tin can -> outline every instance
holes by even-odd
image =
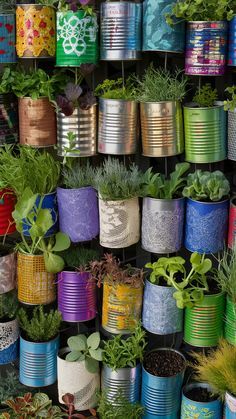
[[[19,336],[19,330],[18,321],[15,319],[12,320],[4,322],[0,322],[0,365],[8,364],[15,361],[18,357],[19,353],[19,347],[18,349],[19,344],[18,340]]]
[[[133,101],[107,99],[99,98],[99,122],[98,145],[98,149],[99,153],[117,155],[125,155],[136,153],[138,132],[137,128],[138,126],[138,103]]]
[[[229,31],[228,50],[228,65],[231,66],[236,66],[236,18],[235,16],[230,20],[229,25]]]
[[[228,111],[228,159],[234,161],[236,161],[236,109],[233,111]]]
[[[228,247],[232,249],[234,248],[236,241],[236,199],[234,196],[230,201],[229,216],[228,235]]]
[[[16,288],[16,254],[17,253],[13,252],[2,256],[0,256],[0,294],[4,294]]]
[[[226,301],[226,306],[224,324],[224,336],[227,341],[231,344],[236,346],[236,304],[231,300],[229,296],[227,296]]]
[[[181,154],[184,150],[184,142],[183,123],[182,108],[180,102],[168,101],[169,102],[145,103],[141,103],[140,106],[141,128],[142,136],[142,143],[143,155],[149,157],[166,157]]]
[[[228,29],[226,21],[199,21],[191,22],[187,22],[186,44],[185,61],[185,74],[190,75],[196,75],[219,76],[225,73],[226,64],[227,42],[227,31]]]
[[[100,7],[101,19],[101,60],[113,61],[120,60],[136,60],[141,58],[141,29],[142,7],[142,3],[134,3],[130,1],[103,2]]]
[[[170,13],[175,2],[171,0],[145,0],[143,4],[143,40],[142,51],[156,51],[173,52],[180,53],[184,51],[185,41],[185,24],[182,22],[178,23],[176,22],[172,27],[166,23],[166,14]]]
[[[15,48],[16,42],[16,31],[15,18],[15,14],[9,14],[5,13],[7,14],[0,14],[0,63],[2,64],[11,63],[15,63],[16,61],[16,52]]]
[[[3,94],[0,97],[0,146],[7,144],[15,144],[18,139],[18,107],[16,99],[13,95]],[[1,32],[1,26],[0,28],[0,34]]]
[[[236,417],[236,397],[231,394],[227,392],[226,391],[225,400],[225,404],[224,419],[235,419]]]
[[[208,418],[215,419],[222,419],[222,406],[221,399],[217,398],[207,402],[203,402],[191,400],[188,395],[188,392],[196,390],[200,388],[205,389],[210,393],[213,391],[207,383],[191,383],[193,384],[188,384],[183,388],[181,410],[181,414],[180,418],[183,419],[189,418],[187,419],[204,419]]]
[[[0,236],[4,236],[8,234],[14,233],[16,230],[16,226],[12,216],[16,202],[16,197],[14,193],[10,190],[8,189],[4,189],[0,190]]]
[[[113,406],[119,406],[119,402],[116,402],[116,397],[121,393],[130,403],[134,403],[139,402],[140,397],[141,375],[141,366],[139,363],[136,367],[130,368],[129,367],[123,368],[118,368],[117,370],[113,370],[107,366],[103,364],[101,375],[101,387],[106,393],[107,400],[112,403]]]
[[[226,123],[226,113],[223,106],[215,106],[211,108],[201,108],[188,106],[184,106],[184,119],[185,141],[185,160],[194,163],[211,163],[221,161],[227,159],[227,146]]]

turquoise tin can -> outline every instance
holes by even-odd
[[[236,419],[236,397],[231,394],[227,392],[225,396],[225,404],[224,415],[224,419]]]
[[[187,385],[183,388],[181,410],[181,414],[180,418],[183,419],[222,419],[222,404],[220,400],[216,398],[212,398],[212,400],[206,401],[197,401],[193,400],[192,394],[194,393],[194,399],[197,394],[197,390],[202,389],[210,393],[211,391],[210,386],[206,383],[193,383]]]
[[[0,64],[4,64],[8,63],[8,64],[17,62],[16,61],[16,51],[15,47],[16,43],[16,40],[15,31],[16,33],[15,15],[14,13],[10,14],[5,13],[7,14],[0,14]]]
[[[184,51],[185,43],[185,22],[176,23],[172,27],[166,23],[166,14],[170,13],[173,5],[176,1],[168,0],[145,0],[143,4],[143,38],[142,51],[159,51],[180,53]]]
[[[236,66],[236,16],[234,16],[229,23],[229,31],[228,50],[228,62],[227,62],[229,66]]]

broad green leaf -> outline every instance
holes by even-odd
[[[67,342],[69,347],[71,350],[80,351],[86,350],[87,345],[86,344],[86,336],[82,335],[77,335],[69,338]]]
[[[100,348],[96,349],[89,349],[89,352],[92,358],[98,361],[102,361],[103,359],[103,350]]]
[[[44,235],[53,225],[54,224],[51,213],[49,209],[40,209],[38,212],[37,216],[36,221],[35,223],[38,229],[41,233],[40,235]]]
[[[99,370],[99,362],[89,357],[88,356],[85,360],[85,366],[88,372],[89,371],[91,373],[97,373]]]
[[[63,259],[59,256],[47,251],[44,251],[44,259],[46,270],[47,272],[52,273],[57,273],[63,270],[65,264]]]
[[[66,360],[70,362],[74,362],[78,360],[80,358],[81,352],[79,351],[74,350],[72,351],[66,355]]]
[[[93,333],[89,336],[87,340],[87,344],[88,348],[95,349],[93,350],[97,349],[100,343],[100,333],[98,332],[94,332],[96,333]]]
[[[68,236],[65,233],[59,232],[55,235],[55,240],[56,240],[54,245],[52,249],[52,251],[59,252],[68,249],[70,245],[70,240]]]
[[[32,210],[35,204],[38,195],[37,194],[33,194],[30,188],[26,188],[22,196],[18,201],[12,214],[15,221],[18,222],[27,217]]]

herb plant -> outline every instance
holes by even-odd
[[[27,337],[30,341],[37,342],[46,342],[56,337],[59,332],[60,326],[62,321],[62,317],[61,313],[57,310],[52,310],[48,313],[45,312],[43,306],[38,306],[33,309],[32,319],[31,317],[30,319],[24,307],[19,309],[17,318],[18,318],[20,328],[24,331]]]
[[[193,101],[200,107],[213,107],[218,98],[218,94],[216,89],[212,89],[211,85],[208,83],[205,84],[205,85],[200,88],[193,98]]]
[[[138,403],[130,403],[125,397],[122,392],[117,392],[111,403],[108,399],[105,391],[102,392],[99,398],[99,402],[97,411],[99,415],[99,418],[104,419],[125,419],[123,418],[132,419],[142,419],[144,412],[144,408]]]
[[[100,336],[99,331],[91,334],[88,338],[84,335],[80,334],[80,335],[70,337],[67,342],[69,348],[71,352],[67,353],[66,360],[72,362],[78,361],[80,362],[85,361],[85,366],[88,371],[92,373],[98,372],[99,368],[99,361],[102,361],[102,357],[103,351],[100,346]]]
[[[225,92],[229,93],[231,95],[231,99],[226,99],[228,100],[224,101],[224,109],[228,111],[235,112],[236,106],[236,86],[230,86],[232,87],[227,87],[225,90]]]
[[[218,284],[219,288],[228,295],[231,301],[236,305],[236,249],[231,250],[225,250],[222,256],[218,260],[218,266],[215,272],[214,278]]]
[[[14,370],[12,371],[6,371],[6,375],[5,376],[0,374],[0,410],[2,407],[2,403],[8,399],[11,399],[17,396],[23,395],[25,392],[25,387],[20,383],[18,378],[18,374]]]
[[[83,248],[83,247],[76,245],[78,246],[71,246],[70,248],[63,252],[61,254],[65,263],[66,268],[78,269],[82,271],[86,271],[89,270],[89,263],[96,260],[97,259],[99,254],[98,251],[91,249]]]
[[[197,170],[195,172],[188,175],[187,180],[187,185],[183,190],[183,196],[198,201],[211,201],[215,202],[220,201],[224,198],[228,197],[230,190],[230,185],[224,174],[220,171],[215,171],[213,172]]]
[[[81,162],[77,160],[73,165],[72,163],[72,167],[65,167],[63,170],[62,175],[63,179],[62,181],[65,187],[69,189],[77,189],[89,186],[93,186],[95,181],[96,173],[97,175],[97,170],[88,163],[85,165],[81,165]]]
[[[85,14],[92,15],[93,13],[93,9],[88,4],[92,2],[89,0],[59,0],[58,8],[60,12],[65,12],[69,10],[76,12],[79,10],[83,10],[87,13]]]
[[[8,320],[7,321],[14,319],[16,315],[18,308],[18,302],[17,297],[16,290],[12,290],[12,291],[2,294],[0,294],[0,321]]]
[[[96,87],[95,91],[95,95],[105,99],[131,100],[135,100],[136,98],[136,89],[134,85],[134,83],[131,78],[128,79],[124,85],[123,83],[123,79],[121,78],[116,79],[118,80],[112,80],[106,79],[100,84]]]

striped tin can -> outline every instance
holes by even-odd
[[[173,52],[180,53],[184,51],[185,41],[185,25],[183,22],[179,23],[176,22],[172,27],[166,23],[166,19],[165,15],[171,12],[172,8],[176,1],[168,0],[144,0],[143,7],[143,38],[142,51],[156,51]]]
[[[143,284],[136,288],[127,284],[114,286],[114,285],[105,280],[103,287],[102,321],[102,326],[104,330],[114,334],[130,334],[134,327],[141,317],[142,300],[143,290]]]
[[[211,108],[201,108],[188,106],[184,106],[184,119],[185,141],[185,157],[186,161],[194,163],[211,163],[221,161],[227,159],[227,145],[226,122],[226,113],[223,106],[219,105]]]
[[[182,108],[180,102],[167,101],[169,102],[145,103],[141,103],[140,106],[141,128],[142,136],[142,145],[143,155],[149,157],[165,157],[177,155],[183,153],[184,149],[184,142],[183,123]]]
[[[43,387],[51,385],[56,381],[57,377],[57,355],[59,347],[59,335],[55,339],[47,342],[40,342],[40,343],[28,341],[20,337],[20,358],[19,377],[19,381],[23,384],[30,387]]]
[[[187,22],[186,44],[185,59],[185,74],[190,75],[196,75],[219,76],[225,73],[226,64],[227,42],[227,31],[228,29],[226,21],[197,21],[193,22]]]
[[[228,111],[228,159],[234,161],[236,161],[236,109],[233,111]]]
[[[231,394],[227,392],[226,391],[225,400],[225,406],[224,415],[224,419],[236,419],[236,397]]]
[[[13,95],[3,94],[0,97],[0,146],[7,144],[15,144],[18,139],[18,107],[16,98]]]
[[[76,67],[82,64],[97,64],[99,56],[98,47],[98,28],[97,17],[95,13],[91,15],[86,13],[83,9],[76,12],[70,10],[65,12],[57,12],[57,19],[56,64],[58,66],[63,66],[67,67],[69,66]]]
[[[219,340],[223,335],[224,314],[225,302],[225,296],[222,292],[218,294],[205,295],[202,303],[196,305],[192,308],[187,307],[185,311],[184,326],[184,341],[190,345],[196,347],[212,347],[217,346]]]
[[[16,288],[16,253],[14,252],[9,253],[1,256],[0,257],[0,295],[8,292]]]
[[[81,322],[88,321],[96,317],[97,310],[96,297],[96,283],[91,277],[90,272],[81,272],[63,271],[58,274],[58,308],[62,315],[64,321],[73,322]]]
[[[17,62],[16,61],[16,52],[15,48],[16,42],[16,31],[15,18],[15,14],[9,14],[5,13],[7,14],[0,14],[0,64],[13,63]]]
[[[99,153],[117,155],[124,155],[133,154],[136,152],[138,135],[138,103],[133,101],[107,99],[99,98],[99,120],[98,143],[98,149]]]
[[[181,397],[181,390],[184,376],[185,368],[179,373],[170,377],[163,377],[155,376],[146,371],[143,366],[142,376],[141,404],[146,408],[142,419],[177,419],[180,407]],[[173,349],[158,348],[158,351],[166,350],[175,352],[177,354],[185,361],[184,356],[179,352]]]
[[[135,403],[139,401],[140,397],[141,375],[141,364],[136,365],[138,366],[132,368],[128,367],[124,368],[120,368],[116,370],[113,370],[107,366],[103,364],[101,375],[101,388],[106,392],[107,400],[112,403],[112,405],[119,406],[119,401],[115,401],[120,392],[130,403]]]
[[[4,236],[8,234],[14,233],[16,230],[16,226],[13,219],[12,214],[13,213],[16,202],[16,197],[13,192],[8,189],[3,189],[1,190],[0,191],[0,236]]]
[[[226,305],[224,327],[224,336],[227,341],[231,344],[236,346],[236,305],[227,295],[226,301]]]
[[[230,201],[229,217],[228,234],[228,246],[229,248],[233,249],[236,243],[236,197],[233,197]]]
[[[236,18],[235,16],[230,20],[229,25],[229,31],[228,50],[228,65],[231,66],[236,66]]]
[[[101,36],[100,40],[101,44],[101,54],[100,59],[109,61],[124,60],[135,60],[141,58],[141,30],[142,8],[142,3],[134,3],[130,1],[105,2],[101,3],[100,14],[101,12]]]
[[[191,384],[187,384],[183,389],[181,409],[181,414],[180,418],[183,419],[207,419],[205,418],[214,419],[222,419],[222,404],[220,398],[213,398],[212,400],[204,402],[202,401],[198,401],[192,400],[187,393],[191,392],[191,396],[195,390],[202,389],[208,391],[208,393],[212,393],[211,387],[206,383],[193,383]]]
[[[4,322],[0,322],[0,365],[3,365],[8,364],[15,361],[18,357],[19,353],[19,330],[18,321],[15,319],[12,320]]]
[[[74,157],[87,157],[92,156],[96,154],[97,132],[97,106],[96,104],[85,110],[79,107],[75,108],[72,115],[66,117],[62,112],[58,112],[57,117],[57,152],[59,156]],[[73,146],[70,142],[68,138],[68,133],[72,133],[76,136],[73,140]]]

